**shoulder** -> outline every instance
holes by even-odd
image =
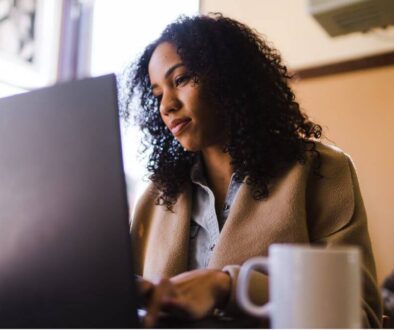
[[[149,217],[157,206],[157,199],[159,195],[159,191],[151,181],[143,192],[138,198],[133,208],[132,222],[135,222],[135,219],[140,219],[149,218]]]
[[[152,181],[147,187],[142,194],[138,199],[134,207],[133,211],[132,222],[136,222],[141,221],[145,222],[149,221],[154,218],[162,218],[167,217],[171,214],[178,214],[184,211],[184,208],[190,206],[191,200],[191,185],[187,185],[180,194],[177,199],[177,200],[170,211],[165,205],[158,203],[158,198],[161,193],[160,191]]]
[[[334,194],[338,190],[344,191],[348,187],[350,187],[351,173],[349,166],[351,160],[349,156],[337,147],[314,141],[314,145],[306,151],[304,162],[296,162],[280,177],[272,182],[271,189],[271,193],[282,192],[294,194],[309,195],[318,194],[317,198],[327,198],[328,195]]]
[[[315,151],[311,151],[308,156],[310,165],[308,186],[316,193],[321,192],[322,198],[327,199],[332,198],[350,202],[352,198],[354,185],[357,180],[355,173],[353,162],[350,156],[344,152],[339,148],[335,146],[324,144],[320,142],[316,142]]]
[[[306,194],[308,214],[308,220],[312,236],[316,236],[328,235],[333,232],[337,231],[346,226],[352,219],[355,209],[355,205],[361,197],[359,193],[358,182],[353,163],[351,157],[340,149],[334,146],[330,146],[322,143],[316,143],[316,152],[310,157],[312,164],[308,180]]]
[[[315,142],[315,151],[309,151],[308,160],[313,163],[311,167],[315,168],[319,167],[320,174],[324,177],[326,176],[329,177],[337,176],[340,174],[345,174],[349,172],[349,164],[352,163],[351,157],[339,148],[335,146],[326,144],[319,142]]]
[[[138,208],[138,206],[156,204],[156,201],[160,193],[156,186],[151,182],[150,182],[145,189],[141,195],[138,199],[136,204],[136,208]]]

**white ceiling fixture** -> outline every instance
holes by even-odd
[[[380,27],[384,28],[390,25],[394,25],[394,0],[308,0],[308,9],[310,13],[331,37],[334,37],[354,32],[366,32],[371,29]]]

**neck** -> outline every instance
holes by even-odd
[[[232,175],[231,158],[229,154],[223,152],[221,148],[216,146],[214,147],[210,147],[202,151],[203,160],[208,183],[213,192],[215,196],[216,203],[217,209],[221,208],[227,193],[227,191],[230,181]]]
[[[232,173],[232,168],[230,162],[231,162],[231,158],[229,154],[223,152],[221,148],[217,147],[213,147],[203,150],[202,153],[203,159],[208,181],[212,183],[220,181],[230,181]]]

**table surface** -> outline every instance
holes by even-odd
[[[206,328],[215,329],[238,328],[238,329],[247,328],[269,328],[268,320],[262,320],[244,316],[235,318],[213,316],[200,320],[195,321],[176,318],[167,316],[160,319],[157,328],[175,328],[208,329]]]

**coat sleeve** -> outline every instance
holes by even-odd
[[[377,286],[375,266],[370,239],[368,232],[367,217],[360,191],[357,176],[352,161],[347,156],[343,155],[346,161],[348,177],[350,181],[349,184],[352,188],[351,193],[353,202],[351,212],[346,215],[345,222],[341,222],[340,226],[333,227],[325,225],[324,221],[317,225],[322,228],[311,227],[311,244],[322,244],[328,247],[338,245],[355,245],[360,247],[362,252],[362,281],[363,299],[362,303],[363,311],[363,327],[381,328],[382,313],[381,300]],[[341,206],[335,203],[331,203],[337,210],[341,210]]]
[[[380,295],[376,282],[376,273],[371,244],[368,232],[366,212],[363,203],[355,170],[351,160],[343,152],[324,149],[319,150],[321,154],[322,166],[321,170],[323,178],[319,178],[315,174],[311,174],[306,193],[306,204],[307,222],[310,244],[327,246],[344,245],[355,245],[360,247],[362,251],[362,271],[363,299],[362,303],[363,311],[363,327],[381,328],[382,311]],[[260,305],[268,302],[268,276],[254,271],[249,284],[249,296],[254,303]],[[230,274],[232,281],[232,287],[229,301],[226,311],[230,313],[241,312],[237,306],[235,293],[237,285],[238,274],[240,265],[228,265],[223,270]]]

